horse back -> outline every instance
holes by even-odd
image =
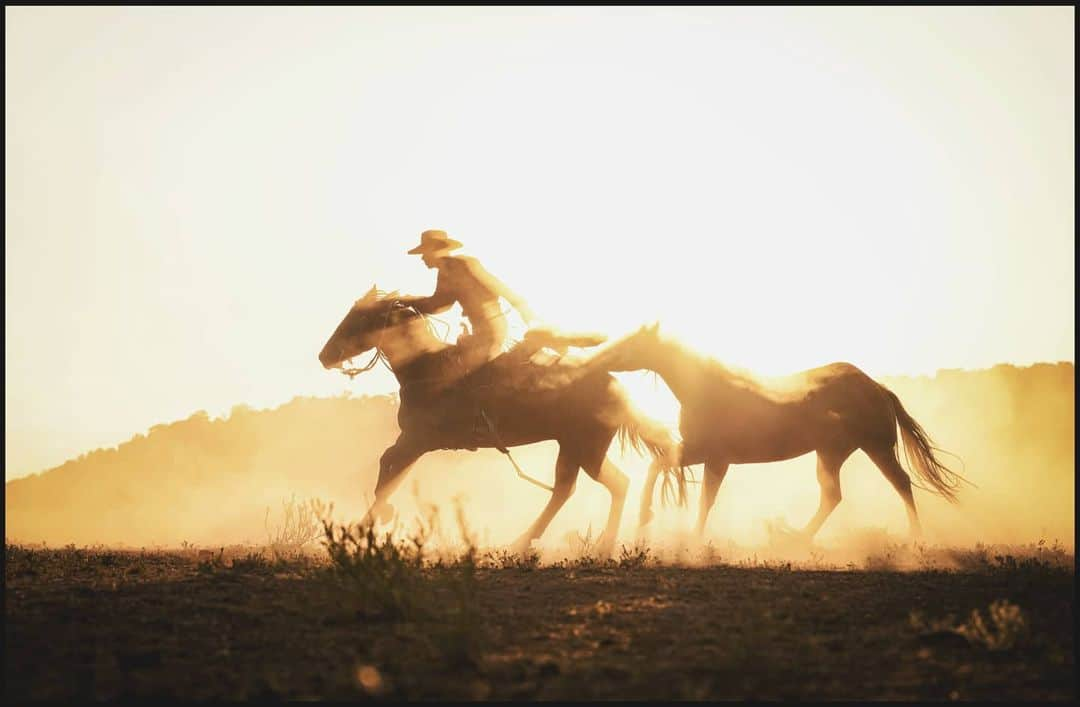
[[[787,458],[815,449],[828,439],[889,436],[894,424],[891,404],[884,389],[856,366],[845,362],[836,362],[786,376],[770,377],[724,374],[704,383],[693,398],[683,401],[679,429],[690,446],[725,450],[744,461],[770,461]]]

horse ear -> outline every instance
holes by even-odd
[[[354,307],[359,307],[370,304],[373,301],[377,299],[378,293],[377,286],[373,284],[372,288],[362,297],[354,302]]]
[[[658,334],[660,324],[658,320],[655,320],[653,324],[650,326],[648,328],[649,333],[654,335]]]

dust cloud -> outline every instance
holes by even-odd
[[[364,514],[374,488],[380,454],[397,436],[395,396],[298,398],[275,409],[258,411],[240,405],[218,420],[199,412],[179,422],[156,426],[116,448],[93,451],[56,468],[6,484],[6,537],[9,542],[145,547],[265,543],[284,500],[315,498],[332,503],[336,521],[356,521]],[[940,447],[955,455],[940,458],[974,484],[962,486],[958,506],[917,490],[916,500],[929,546],[1058,544],[1072,553],[1075,524],[1074,366],[1070,362],[1019,367],[1005,364],[981,371],[943,370],[932,376],[882,378]],[[628,449],[624,454],[615,442],[609,456],[631,479],[619,540],[627,548],[646,541],[654,554],[688,560],[822,559],[836,563],[878,557],[887,565],[926,561],[897,549],[906,539],[907,522],[902,501],[873,464],[859,451],[846,462],[841,473],[843,499],[810,546],[791,545],[789,529],[804,526],[818,507],[814,454],[781,463],[732,467],[720,489],[703,541],[690,536],[697,513],[698,486],[690,485],[688,508],[664,507],[655,499],[656,517],[644,537],[637,534],[637,510],[648,459]],[[452,528],[455,506],[461,506],[473,539],[484,548],[509,544],[530,525],[547,502],[548,493],[517,478],[508,459],[495,450],[430,452],[419,460],[392,499],[403,528],[434,507]],[[574,494],[553,521],[538,546],[544,558],[586,549],[604,525],[610,501],[608,493],[582,471]],[[516,461],[531,475],[550,484],[558,446],[549,442],[511,450]]]

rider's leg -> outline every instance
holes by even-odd
[[[472,342],[483,355],[486,361],[493,359],[503,352],[503,348],[507,339],[507,326],[505,317],[500,314],[495,314],[487,317],[478,317],[471,321],[473,331],[472,336]]]

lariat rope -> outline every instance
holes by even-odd
[[[553,493],[554,488],[528,475],[517,463],[512,456],[508,448],[503,445],[495,429],[494,425],[483,409],[481,407],[480,414],[487,425],[492,437],[498,446],[496,448],[507,456],[514,468],[518,477],[541,488]]]

